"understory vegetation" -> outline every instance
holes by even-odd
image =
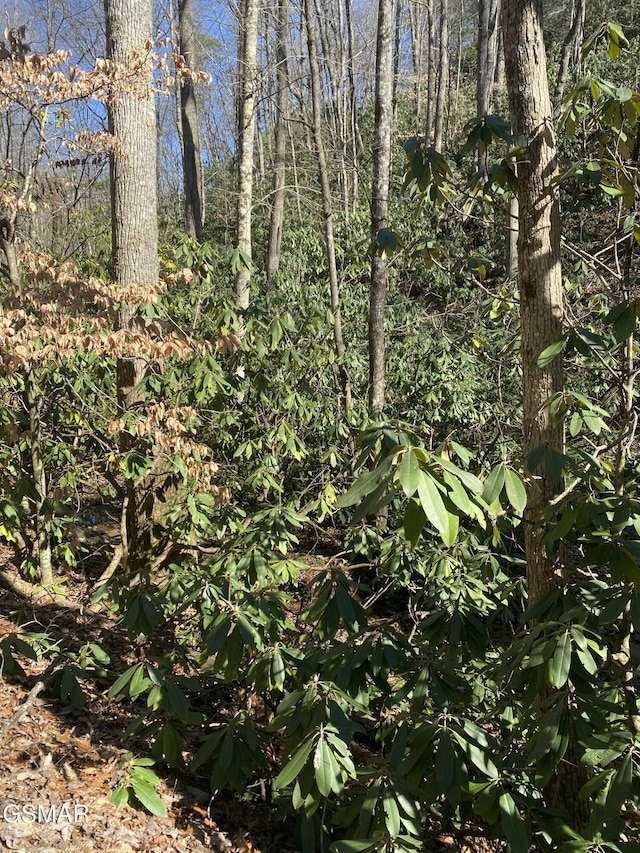
[[[638,182],[640,94],[637,87],[638,36],[605,23],[584,48],[585,75],[565,99],[559,123],[559,189],[562,204],[565,313],[562,336],[536,355],[539,366],[564,357],[565,389],[545,403],[551,419],[567,428],[564,453],[545,444],[523,459],[519,301],[516,281],[507,274],[504,243],[518,145],[506,121],[490,115],[456,127],[444,156],[414,133],[409,95],[398,94],[389,228],[372,238],[366,203],[335,229],[345,353],[337,356],[319,211],[311,204],[285,221],[279,270],[266,281],[267,219],[256,216],[252,261],[227,242],[215,188],[210,191],[210,232],[201,243],[184,234],[170,216],[161,224],[160,283],[124,291],[112,285],[108,246],[64,260],[20,243],[20,291],[3,281],[0,321],[0,538],[13,549],[15,574],[3,567],[2,584],[66,598],[69,573],[90,573],[92,607],[106,611],[136,642],[136,660],[123,672],[112,671],[107,653],[88,637],[79,654],[20,623],[0,641],[3,678],[22,677],[24,658],[47,661],[47,683],[63,701],[83,705],[83,683],[99,675],[137,717],[128,732],[140,747],[113,799],[164,813],[153,773],[184,770],[210,778],[212,796],[231,790],[240,798],[267,797],[279,818],[292,821],[301,853],[436,850],[439,838],[485,836],[513,850],[636,851],[640,829],[638,669],[640,612],[640,472],[637,452]],[[372,419],[367,404],[369,267],[375,252],[388,258],[385,418]],[[568,567],[568,582],[528,607],[523,524],[544,530],[544,547]],[[75,533],[79,520],[100,506],[122,511],[122,542],[102,567],[89,562]],[[149,494],[147,559],[127,564],[127,481]],[[550,803],[559,768],[575,760],[575,796],[589,808],[579,828]],[[537,519],[527,516],[526,471],[538,470],[557,485],[557,493]],[[146,359],[136,404],[125,411],[117,398],[119,361]],[[242,266],[251,268],[251,304],[245,312],[237,310],[233,278]],[[477,171],[478,147],[490,160],[486,173]],[[132,325],[118,325],[125,306],[132,306]],[[343,377],[348,377],[354,403],[346,407]]]

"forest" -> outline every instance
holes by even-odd
[[[230,851],[236,853],[399,853],[464,851],[640,851],[640,486],[637,319],[640,315],[640,0],[238,0],[6,0],[0,62],[0,848],[24,851]]]

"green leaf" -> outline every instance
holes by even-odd
[[[324,797],[328,796],[332,790],[338,794],[342,788],[342,783],[339,765],[331,749],[325,739],[321,737],[318,742],[314,756],[313,762],[315,774],[315,778],[319,793]]]
[[[454,778],[454,767],[457,760],[457,757],[452,745],[449,734],[445,729],[440,734],[439,742],[436,754],[435,767],[436,779],[442,791],[447,792]]]
[[[175,728],[169,723],[165,723],[162,730],[162,748],[164,757],[171,766],[179,763],[181,757],[181,752],[183,744],[181,736]]]
[[[188,702],[182,690],[172,681],[167,681],[166,685],[168,708],[178,719],[184,720],[188,712]]]
[[[338,499],[337,506],[341,508],[345,508],[355,504],[364,497],[375,491],[386,476],[390,471],[393,460],[393,456],[388,456],[378,465],[372,471],[367,471],[359,476],[355,482],[347,492]]]
[[[379,252],[384,255],[386,254],[390,255],[397,251],[399,244],[398,236],[396,234],[391,228],[380,228],[376,235],[376,246]]]
[[[631,790],[633,771],[633,762],[631,752],[627,752],[613,778],[611,784],[606,800],[605,809],[605,813],[608,818],[613,818],[618,816],[624,802],[631,797]]]
[[[396,838],[400,833],[401,827],[399,809],[395,797],[392,792],[387,790],[384,794],[383,803],[383,809],[385,816],[385,822],[387,830],[391,837]]]
[[[122,786],[117,786],[114,790],[111,795],[111,801],[117,808],[127,804],[129,800],[129,792],[127,788]]]
[[[448,471],[460,480],[464,487],[472,494],[477,495],[481,495],[483,490],[483,485],[479,478],[472,474],[459,468],[453,463],[448,460],[443,458],[439,458],[438,463],[444,470]]]
[[[551,666],[551,686],[561,688],[567,681],[571,664],[572,642],[568,629],[564,634],[561,635],[553,655]]]
[[[462,484],[458,478],[445,470],[443,474],[444,480],[449,490],[449,498],[464,514],[469,515],[472,511],[470,499]]]
[[[527,460],[527,468],[531,471],[535,471],[540,465],[549,479],[556,482],[561,479],[565,465],[568,457],[545,444],[534,449],[530,454]]]
[[[134,664],[125,671],[116,681],[108,691],[108,696],[111,698],[117,698],[119,695],[127,685],[136,671],[142,668],[142,664]]]
[[[279,651],[276,649],[273,654],[271,662],[271,678],[274,685],[279,688],[282,689],[284,685],[286,676],[286,669],[284,661]]]
[[[417,542],[426,522],[426,516],[420,504],[416,500],[412,499],[407,503],[404,516],[404,534],[412,549],[416,547]]]
[[[509,502],[519,517],[522,518],[527,502],[527,496],[525,487],[523,482],[519,475],[512,469],[506,468],[504,475],[506,491]]]
[[[530,842],[530,833],[525,823],[522,819],[510,794],[505,792],[500,796],[499,803],[499,807],[501,823],[505,835],[510,845],[513,853],[522,853],[529,850]]]
[[[546,713],[542,721],[540,730],[535,740],[535,744],[530,756],[534,760],[539,760],[551,753],[555,753],[561,741],[564,732],[566,728],[566,705],[564,701],[558,701],[556,705]]]
[[[380,839],[362,839],[360,840],[345,840],[332,843],[329,849],[333,853],[369,853],[377,848]]]
[[[627,548],[622,544],[612,543],[609,558],[609,563],[612,579],[617,582],[631,580],[636,584],[640,584],[640,569],[637,561]]]
[[[299,774],[303,768],[313,748],[313,738],[310,738],[298,749],[288,762],[274,781],[274,785],[277,790],[288,786]]]
[[[150,679],[145,676],[143,665],[139,665],[134,673],[129,686],[129,692],[130,698],[134,701],[152,685]]]
[[[627,308],[618,315],[613,322],[614,334],[617,342],[621,343],[631,336],[634,332],[636,327],[636,313],[631,306],[627,306]]]
[[[505,466],[501,463],[494,467],[486,480],[482,494],[482,499],[489,505],[493,504],[495,500],[499,497],[505,482]]]
[[[577,411],[575,411],[572,416],[569,426],[569,432],[572,437],[576,437],[580,432],[582,425],[583,421],[581,413]]]
[[[556,358],[565,349],[569,336],[565,334],[559,339],[554,342],[547,347],[540,353],[535,362],[536,366],[540,368],[544,367]]]
[[[167,817],[167,812],[166,805],[160,796],[151,785],[146,782],[139,780],[133,780],[131,785],[134,795],[147,811],[156,816],[161,817]]]
[[[454,543],[457,537],[459,529],[459,518],[456,514],[448,513],[448,526],[447,530],[441,533],[441,537],[444,544],[449,547]]]
[[[411,498],[414,495],[418,488],[421,472],[419,462],[415,454],[410,450],[405,452],[398,468],[398,476],[400,484],[407,498]]]
[[[450,531],[449,522],[449,514],[438,489],[430,475],[421,470],[417,489],[420,502],[426,517],[433,525],[443,537],[448,536]]]

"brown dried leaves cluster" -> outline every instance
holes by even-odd
[[[145,302],[157,302],[159,296],[172,282],[193,280],[193,273],[188,268],[166,276],[165,280],[144,285],[132,284],[123,288],[96,278],[83,279],[73,262],[60,264],[46,254],[25,252],[21,258],[25,271],[25,291],[5,300],[6,308],[0,315],[0,373],[9,374],[42,365],[50,359],[70,359],[81,353],[95,353],[111,357],[143,357],[154,363],[171,357],[188,358],[196,354],[207,356],[216,351],[224,354],[234,352],[241,347],[241,340],[233,333],[222,336],[213,345],[207,341],[198,341],[163,320],[134,315],[127,328],[114,330],[122,305],[139,305]],[[212,483],[219,466],[210,459],[210,448],[189,437],[198,412],[192,407],[167,408],[162,402],[147,405],[143,412],[113,421],[107,426],[110,434],[125,431],[139,437],[149,436],[154,440],[154,453],[183,459],[190,478],[222,504],[230,499],[230,488]]]
[[[196,341],[181,330],[162,321],[141,316],[133,318],[128,328],[114,330],[120,305],[154,302],[166,288],[166,282],[154,282],[147,285],[132,284],[123,288],[96,278],[83,279],[72,262],[59,265],[47,255],[25,253],[22,258],[25,269],[25,287],[23,293],[14,295],[5,302],[6,308],[0,317],[0,372],[7,374],[43,363],[51,357],[62,359],[72,358],[79,353],[92,353],[113,357],[146,357],[150,362],[175,357],[185,359],[195,354],[206,355],[213,353],[214,346],[208,341]],[[230,343],[225,338],[215,345],[218,351],[229,351]]]
[[[69,108],[73,103],[93,101],[105,104],[125,96],[146,97],[151,93],[169,95],[169,87],[176,81],[170,70],[172,62],[179,79],[189,78],[195,83],[210,83],[208,74],[189,70],[183,57],[173,53],[160,53],[149,40],[142,49],[130,53],[126,62],[118,62],[101,57],[94,60],[91,68],[83,69],[71,62],[71,51],[59,50],[45,54],[32,53],[25,40],[25,28],[5,30],[5,41],[0,41],[0,114],[18,106],[44,126],[48,110]],[[83,158],[73,155],[82,152],[87,157],[100,159],[113,152],[122,152],[122,142],[108,132],[84,130],[69,136],[65,122],[56,121],[56,127],[63,130],[50,131],[58,139],[58,145],[66,148],[67,154],[51,161],[56,166],[71,166],[82,162]],[[14,194],[0,200],[0,205],[7,210],[16,210],[18,197]],[[6,176],[12,174],[11,164],[7,162],[3,171]]]
[[[142,97],[148,97],[150,84],[155,93],[168,94],[168,88],[175,80],[170,71],[170,64],[174,65],[178,78],[189,78],[195,83],[210,83],[207,73],[189,70],[183,56],[171,52],[163,54],[155,50],[152,42],[148,41],[143,48],[130,53],[126,62],[119,62],[101,57],[94,59],[93,68],[83,69],[71,62],[72,51],[60,50],[45,54],[30,53],[19,50],[0,49],[0,112],[15,104],[28,107],[64,106],[78,101],[95,100],[103,103],[126,94],[135,94]]]
[[[131,424],[121,417],[108,424],[107,431],[111,435],[125,431],[139,437],[152,436],[156,452],[164,453],[168,458],[179,456],[183,459],[191,479],[215,497],[218,504],[226,503],[230,498],[230,488],[213,484],[212,479],[219,469],[218,465],[208,458],[211,452],[207,446],[191,439],[188,434],[191,428],[187,423],[198,418],[196,410],[190,406],[167,408],[163,402],[147,405],[143,417]]]

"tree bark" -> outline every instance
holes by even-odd
[[[352,12],[352,0],[345,0],[345,19],[347,35],[347,93],[349,112],[349,145],[351,184],[351,207],[350,214],[356,214],[357,208],[359,181],[358,155],[362,145],[358,121],[358,103],[355,78],[355,52],[354,43],[355,39]]]
[[[21,290],[21,283],[15,239],[15,223],[10,215],[0,217],[0,247],[5,257],[5,267],[2,271],[9,283],[10,287],[14,294],[19,294]]]
[[[561,273],[560,225],[558,195],[551,182],[556,170],[556,142],[546,74],[546,60],[542,35],[542,0],[511,0],[505,4],[503,26],[510,36],[507,41],[505,53],[511,120],[515,141],[525,149],[517,162],[519,197],[518,275],[520,294],[523,382],[523,448],[525,456],[544,443],[561,453],[564,449],[563,426],[551,424],[544,403],[563,388],[562,358],[557,357],[544,367],[537,367],[535,362],[541,351],[562,334],[563,299]],[[562,582],[562,576],[546,555],[542,540],[545,531],[529,523],[526,528],[527,548],[527,564],[530,603],[534,603]],[[555,485],[541,470],[529,477],[528,508],[530,521],[535,521],[555,492]]]
[[[427,146],[432,145],[435,107],[436,83],[435,52],[436,54],[435,40],[435,27],[434,0],[427,0],[426,8],[427,30],[427,96],[425,126],[425,138]]]
[[[188,73],[180,78],[180,92],[181,122],[183,146],[183,172],[185,203],[185,222],[186,230],[197,242],[202,242],[204,221],[204,184],[198,107],[194,81]],[[179,0],[178,9],[179,33],[179,45],[180,53],[184,59],[188,71],[195,72],[195,40],[193,18],[193,0]]]
[[[289,93],[287,58],[287,42],[288,0],[279,0],[276,9],[276,87],[277,113],[275,126],[274,179],[270,224],[267,263],[267,277],[270,281],[279,267],[286,195],[286,157],[288,101]]]
[[[42,447],[41,430],[40,406],[41,402],[36,378],[32,367],[28,366],[24,372],[25,388],[25,400],[28,412],[31,437],[30,445],[34,486],[38,495],[35,505],[35,527],[36,531],[39,578],[42,586],[53,584],[52,553],[50,531],[50,526],[45,509],[45,504],[48,498],[47,479]]]
[[[111,191],[112,250],[114,281],[123,287],[133,284],[154,284],[158,279],[157,177],[156,168],[156,117],[152,87],[152,70],[149,62],[145,74],[138,79],[136,90],[112,92],[108,104],[110,130],[118,140],[120,146],[110,157]],[[151,0],[105,0],[107,57],[125,67],[134,51],[144,51],[152,31],[152,13]],[[130,556],[144,560],[150,548],[152,509],[149,505],[144,485],[127,479],[126,524],[127,541],[123,543],[123,561],[126,565]],[[148,365],[143,357],[119,358],[117,368],[118,403],[122,412],[131,411],[143,401],[138,387],[145,374]],[[121,312],[119,320],[121,329],[130,326],[137,307],[133,303]],[[123,433],[120,450],[125,453],[131,446],[131,437]]]
[[[240,10],[238,121],[238,184],[236,241],[238,249],[250,260],[252,253],[252,218],[255,122],[257,86],[257,44],[259,0],[242,0]],[[245,265],[240,264],[235,279],[236,307],[242,311],[246,310],[250,303],[250,271]]]
[[[347,411],[352,407],[351,387],[343,359],[346,350],[343,337],[341,321],[339,284],[335,251],[335,242],[333,224],[333,205],[325,152],[322,136],[322,122],[320,102],[320,81],[317,49],[311,4],[311,0],[304,0],[304,10],[308,53],[309,57],[313,132],[315,151],[318,164],[318,172],[321,188],[325,243],[330,289],[330,302],[334,326],[334,339],[336,354],[338,358],[342,389]]]
[[[584,35],[586,12],[586,0],[572,0],[571,26],[563,42],[561,59],[554,92],[553,101],[556,113],[560,112],[566,84],[569,74],[569,68],[571,61],[578,69],[580,57],[580,50]]]
[[[420,13],[421,5],[417,0],[409,0],[408,5],[410,45],[414,83],[413,81],[415,105],[415,115],[416,125],[420,124],[422,109],[422,61],[423,48],[422,25],[422,18]]]
[[[434,146],[437,151],[442,151],[446,95],[449,88],[449,40],[448,17],[448,0],[441,0],[440,5],[439,50],[439,60],[438,83],[434,130]]]
[[[500,0],[479,0],[478,6],[479,12],[477,39],[477,67],[476,90],[477,114],[482,116],[491,112],[493,100],[493,89],[498,53],[498,25],[500,14]]]
[[[498,41],[500,10],[501,0],[479,0],[479,12],[477,39],[476,108],[478,117],[491,113],[493,102],[493,89],[498,57]],[[485,173],[487,166],[487,154],[478,149],[478,170]]]
[[[505,65],[512,127],[516,143],[524,149],[517,163],[520,226],[518,240],[518,273],[520,297],[523,385],[523,448],[525,459],[537,446],[546,445],[557,453],[564,450],[563,424],[552,424],[545,404],[552,395],[563,390],[563,358],[557,357],[543,367],[537,366],[536,360],[541,351],[558,338],[562,332],[563,299],[561,275],[561,233],[557,189],[553,182],[556,171],[556,144],[543,38],[543,0],[503,0],[503,30],[510,35],[505,41]],[[544,542],[545,530],[541,517],[559,484],[554,483],[543,468],[527,472],[527,507],[525,521],[525,541],[529,605],[533,604],[566,582],[566,561],[562,549],[555,559],[547,555]],[[580,831],[589,819],[588,800],[580,800],[578,793],[587,778],[581,762],[572,721],[573,707],[569,688],[566,698],[569,721],[567,749],[544,793],[550,806],[565,810],[571,827]],[[545,723],[543,712],[538,725]]]
[[[111,129],[124,150],[111,156],[112,238],[115,283],[123,285],[134,283],[155,283],[158,279],[158,248],[156,170],[156,119],[152,86],[152,73],[150,65],[144,79],[139,80],[140,91],[114,93],[109,101],[109,117]],[[105,0],[107,31],[107,57],[125,66],[134,50],[143,51],[152,31],[151,0]]]
[[[376,418],[381,417],[385,404],[385,337],[384,326],[388,273],[387,259],[384,253],[378,251],[377,241],[380,230],[387,227],[391,157],[391,134],[393,115],[393,47],[394,25],[394,0],[379,0],[377,31],[375,111],[373,161],[371,220],[371,232],[373,248],[370,285],[369,328],[369,407],[371,415]]]

